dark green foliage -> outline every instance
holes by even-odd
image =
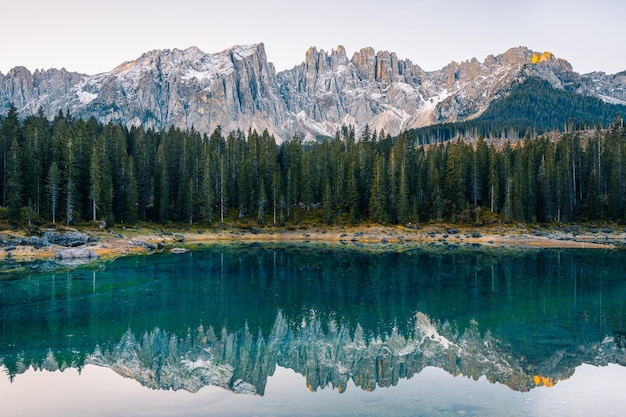
[[[0,185],[2,189],[2,205],[6,206],[7,202],[8,186],[8,178],[10,174],[9,169],[9,161],[12,159],[10,153],[10,148],[14,141],[20,142],[21,130],[17,110],[15,106],[11,104],[6,117],[3,121],[0,131],[0,142],[2,162],[1,169],[1,173],[2,181]]]
[[[493,101],[480,117],[470,121],[437,125],[412,130],[407,133],[414,144],[425,144],[440,143],[456,137],[473,137],[498,138],[514,140],[536,136],[554,130],[565,132],[594,128],[598,126],[610,126],[618,115],[626,115],[626,106],[609,104],[597,98],[555,88],[546,81],[538,78],[528,78],[522,82],[513,84],[502,98]]]
[[[86,122],[61,112],[49,123],[41,112],[20,122],[14,109],[0,125],[2,140],[10,140],[0,162],[3,169],[3,198],[13,223],[19,224],[24,213],[54,222],[60,219],[67,224],[94,220],[132,224],[140,220],[166,223],[171,221],[191,224],[195,222],[222,224],[229,219],[260,224],[296,224],[305,218],[329,224],[340,224],[365,222],[400,224],[431,220],[481,224],[486,218],[526,222],[553,222],[603,219],[620,222],[626,220],[626,131],[620,118],[610,129],[588,132],[584,137],[574,132],[562,134],[556,140],[544,137],[511,143],[459,140],[427,146],[414,146],[412,131],[395,137],[366,129],[356,142],[354,129],[347,126],[325,141],[302,143],[297,137],[278,145],[268,132],[232,132],[225,137],[219,127],[209,136],[173,128],[159,132],[140,128],[128,129],[113,122],[103,126],[92,119]]]
[[[511,88],[508,94],[501,99],[493,102],[477,120],[481,123],[489,124],[496,122],[511,126],[524,126],[528,128],[534,128],[536,132],[540,133],[552,130],[565,130],[569,131],[593,128],[598,125],[609,126],[618,114],[626,114],[626,106],[609,104],[596,97],[585,96],[580,94],[552,87],[548,81],[537,78],[528,78],[524,82],[515,84]]]
[[[21,219],[21,207],[22,179],[20,161],[20,148],[17,141],[14,138],[9,150],[7,165],[7,183],[6,187],[7,191],[7,200],[9,211],[9,219],[13,224],[17,224]]]

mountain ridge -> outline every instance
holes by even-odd
[[[304,61],[288,70],[276,72],[274,65],[268,61],[263,43],[240,45],[215,53],[205,53],[198,48],[151,50],[134,60],[124,62],[108,72],[92,75],[55,69],[30,71],[24,67],[14,67],[5,75],[0,72],[0,112],[5,112],[12,102],[22,116],[35,114],[41,106],[49,119],[62,110],[83,118],[94,117],[102,123],[117,122],[130,126],[140,125],[159,129],[173,127],[211,133],[218,125],[224,130],[267,130],[282,140],[297,136],[305,139],[333,135],[344,124],[354,125],[359,130],[365,127],[395,135],[405,130],[442,123],[471,120],[481,115],[493,101],[501,97],[512,83],[534,76],[546,80],[556,88],[596,97],[613,104],[626,104],[626,71],[610,75],[598,71],[582,75],[575,72],[567,61],[548,52],[537,53],[521,45],[498,55],[488,55],[482,63],[475,58],[458,63],[454,61],[439,70],[425,71],[411,60],[398,58],[395,53],[366,47],[354,52],[350,59],[343,45],[329,52],[313,47],[306,51]]]

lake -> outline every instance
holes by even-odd
[[[187,253],[132,256],[78,267],[52,270],[32,269],[2,273],[0,280],[0,403],[3,416],[253,416],[381,416],[522,416],[623,415],[626,405],[626,255],[624,251],[509,249],[444,246],[338,245],[293,244],[237,244],[199,247]]]

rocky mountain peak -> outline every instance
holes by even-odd
[[[234,60],[243,60],[251,56],[255,55],[262,60],[267,62],[265,47],[263,43],[258,43],[250,45],[236,45],[226,50],[232,56]]]
[[[532,63],[535,64],[543,62],[547,62],[556,59],[556,57],[550,52],[545,52],[539,54],[535,52],[532,57],[531,60]]]
[[[331,136],[344,124],[354,124],[358,132],[366,126],[395,135],[406,129],[444,122],[460,121],[480,115],[496,97],[500,97],[514,81],[532,76],[546,79],[555,87],[595,96],[614,103],[626,103],[626,76],[595,73],[583,76],[574,72],[570,64],[548,52],[535,52],[525,47],[512,48],[500,55],[490,55],[482,63],[475,58],[458,63],[452,62],[440,70],[427,72],[407,59],[399,59],[394,52],[376,51],[371,47],[362,48],[349,58],[345,48],[341,45],[328,52],[312,46],[305,54],[303,63],[278,74],[267,58],[264,43],[238,45],[217,53],[206,53],[195,47],[149,51],[134,60],[123,63],[107,73],[86,75],[60,70],[37,71],[33,73],[22,67],[13,68],[6,76],[0,74],[0,113],[5,113],[11,103],[15,104],[22,116],[33,114],[42,106],[48,117],[54,117],[60,109],[85,118],[93,116],[103,123],[111,121],[157,128],[176,127],[210,133],[219,125],[224,130],[267,129],[279,139],[288,139],[296,135],[302,138],[313,138],[319,135]]]
[[[347,55],[344,46],[340,45],[339,45],[331,52],[331,57],[343,63],[347,62]]]

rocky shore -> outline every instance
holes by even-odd
[[[213,244],[240,242],[321,242],[345,244],[412,245],[458,245],[525,248],[590,248],[613,249],[626,247],[626,230],[614,228],[595,228],[587,226],[573,226],[557,228],[518,226],[463,227],[444,225],[403,226],[311,227],[302,228],[286,227],[204,229],[171,231],[159,229],[127,228],[108,230],[80,230],[70,229],[59,231],[49,229],[35,235],[29,235],[22,231],[0,231],[0,262],[53,261],[60,264],[82,263],[100,259],[107,259],[130,254],[147,253],[160,250],[169,250],[199,243]]]

